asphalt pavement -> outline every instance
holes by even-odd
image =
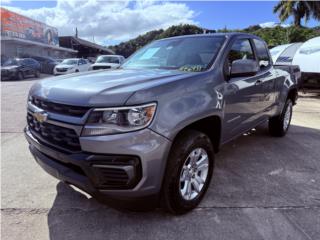
[[[36,80],[31,79],[23,81],[1,82],[1,145],[2,149],[1,156],[1,239],[27,240],[98,239],[196,239],[277,240],[320,239],[320,96],[309,95],[301,97],[294,109],[292,124],[286,138],[276,138],[269,136],[266,125],[258,126],[256,130],[231,142],[223,147],[216,157],[216,166],[211,184],[205,198],[197,209],[183,216],[173,216],[160,210],[142,213],[119,211],[98,203],[93,199],[56,180],[47,174],[37,165],[29,152],[23,133],[23,129],[26,123],[26,102],[28,89]]]

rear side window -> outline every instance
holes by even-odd
[[[262,69],[267,67],[270,66],[271,61],[268,52],[268,50],[265,43],[262,41],[257,39],[253,39],[257,52],[257,55],[259,63],[260,68]]]
[[[33,65],[37,63],[34,59],[28,59],[29,64]]]
[[[243,59],[250,59],[254,60],[254,56],[252,48],[249,40],[247,39],[237,39],[233,44],[229,53],[228,58],[229,66],[231,66],[232,62],[236,60]]]
[[[33,62],[29,59],[25,59],[22,61],[22,65],[28,66],[32,65]]]

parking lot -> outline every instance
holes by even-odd
[[[215,239],[275,240],[286,239],[319,239],[320,235],[320,97],[315,95],[303,95],[294,109],[292,124],[287,136],[283,138],[269,137],[266,124],[253,131],[227,144],[216,157],[216,166],[213,179],[205,198],[197,209],[183,216],[173,216],[158,210],[142,213],[118,211],[98,203],[93,199],[76,191],[69,186],[54,179],[48,175],[37,165],[29,152],[22,130],[25,125],[27,92],[32,84],[39,80],[29,79],[21,82],[15,81],[1,82],[2,103],[1,122],[1,190],[2,239],[49,239],[53,240],[70,239]]]

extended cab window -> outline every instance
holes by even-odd
[[[270,62],[271,62],[268,52],[268,50],[264,42],[260,40],[256,39],[253,40],[257,51],[257,55],[259,63],[260,68],[262,69],[267,67],[270,66]]]

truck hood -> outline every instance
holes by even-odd
[[[1,70],[10,70],[15,69],[19,67],[18,65],[11,65],[9,66],[1,66]]]
[[[58,68],[69,68],[77,66],[76,64],[69,65],[63,64],[59,64],[55,66]]]
[[[95,63],[91,65],[92,67],[95,66],[107,66],[116,67],[120,65],[121,64],[113,63]]]
[[[137,91],[176,80],[195,73],[185,72],[175,70],[145,69],[117,69],[119,70],[78,73],[66,75],[58,77],[53,77],[39,82],[32,86],[29,95],[39,97],[53,102],[78,106],[101,106],[105,107],[110,106],[116,106],[123,105],[132,94]]]

